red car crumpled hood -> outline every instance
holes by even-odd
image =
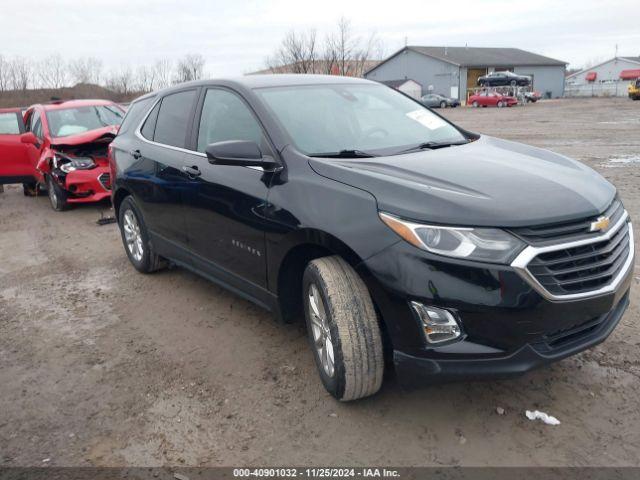
[[[51,141],[51,145],[56,146],[72,146],[96,142],[103,142],[107,143],[111,142],[118,132],[118,127],[114,125],[115,126],[109,126],[85,132],[79,134],[62,137],[52,138]]]

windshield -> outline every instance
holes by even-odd
[[[308,155],[346,151],[360,151],[378,155],[399,153],[409,147],[428,142],[445,143],[459,143],[467,140],[457,129],[418,103],[390,88],[378,84],[333,85],[322,84],[307,86],[296,86],[256,89],[256,92],[287,131],[298,149]]]
[[[112,105],[99,105],[47,111],[47,118],[50,132],[53,137],[64,137],[81,133],[109,126],[121,124],[124,114],[120,109]]]

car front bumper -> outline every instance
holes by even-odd
[[[387,349],[394,362],[398,380],[405,387],[463,379],[498,378],[520,374],[537,367],[565,358],[602,342],[615,328],[628,305],[628,294],[633,277],[633,250],[630,251],[630,265],[613,288],[596,295],[562,301],[544,296],[510,265],[478,264],[435,256],[400,241],[368,259],[359,266],[359,272],[365,280],[383,320],[383,327],[389,343]],[[410,306],[411,301],[446,309],[455,315],[464,334],[458,340],[440,345],[427,343],[422,323]]]
[[[552,347],[545,341],[524,345],[515,351],[504,354],[488,355],[475,358],[445,358],[433,359],[414,356],[398,351],[393,351],[393,358],[396,374],[400,383],[406,388],[451,381],[507,378],[523,374],[533,369],[564,359],[601,343],[608,337],[618,324],[629,304],[628,293],[618,303],[614,309],[586,325],[577,327],[568,333],[559,346]],[[477,349],[477,345],[468,344],[464,341],[457,345],[457,350],[461,352],[471,352]]]
[[[67,173],[64,180],[63,188],[71,194],[67,200],[70,203],[89,203],[101,201],[111,196],[110,183],[110,174],[108,166],[99,166],[88,170],[77,170]]]

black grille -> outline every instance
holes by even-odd
[[[628,225],[626,221],[610,239],[586,245],[568,248],[540,254],[530,261],[527,267],[529,271],[547,291],[555,295],[563,295],[581,293],[598,289],[612,282],[621,270],[629,255],[630,247]]]
[[[610,225],[613,226],[621,217],[624,213],[624,209],[622,203],[616,198],[609,207],[601,214],[575,221],[541,226],[512,229],[514,233],[533,245],[541,245],[569,241],[601,235],[601,231],[591,232],[590,229],[591,223],[595,221],[601,216],[606,216],[610,218]]]
[[[103,187],[107,190],[111,190],[111,185],[110,174],[108,173],[102,173],[98,178],[99,181]]]

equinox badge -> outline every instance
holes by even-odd
[[[590,228],[590,232],[602,231],[606,231],[609,227],[610,221],[609,217],[605,216],[600,216],[597,220],[591,223]]]

